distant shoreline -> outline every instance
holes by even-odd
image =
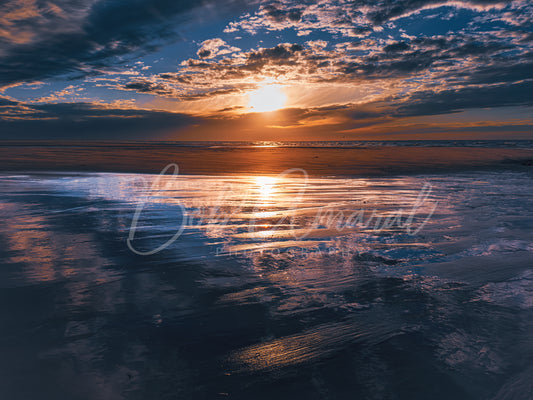
[[[300,168],[315,176],[380,176],[414,174],[456,172],[475,170],[532,170],[533,149],[466,147],[423,147],[409,146],[359,147],[244,147],[184,147],[160,144],[138,146],[109,146],[102,143],[96,147],[91,145],[70,147],[60,146],[0,146],[0,171],[9,172],[19,171],[108,172],[131,173],[158,173],[169,163],[179,164],[181,174],[194,175],[227,175],[238,174],[275,175],[289,168]]]
[[[133,140],[129,141],[105,140],[92,141],[84,140],[0,140],[0,147],[95,147],[99,148],[106,147],[114,147],[129,148],[141,146],[146,146],[155,148],[162,147],[224,148],[251,148],[266,147],[289,148],[353,148],[398,147],[442,147],[495,148],[510,148],[533,149],[533,140],[523,139],[504,140],[500,139],[466,140],[447,140],[425,139],[423,140],[341,140],[319,141],[194,141],[139,141]]]

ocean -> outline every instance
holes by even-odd
[[[531,141],[503,142],[389,143],[244,143],[142,144],[141,152],[164,146],[153,166],[180,147],[198,162],[195,175],[190,161],[169,158],[165,175],[133,169],[131,153],[120,168],[109,160],[102,169],[90,170],[97,150],[63,143],[51,152],[79,155],[63,164],[21,162],[24,150],[44,159],[51,147],[4,144],[5,155],[14,145],[16,157],[3,161],[4,171],[0,175],[0,297],[0,397],[7,399],[431,399],[527,399],[533,395],[533,176],[527,160],[510,157],[515,149],[521,157],[533,148]],[[388,153],[373,164],[353,156],[374,147],[392,149],[400,160],[414,148],[431,149],[443,159],[429,168],[424,159],[411,159],[408,171]],[[504,155],[458,166],[453,155],[456,149],[501,151]],[[218,156],[232,154],[226,169],[222,162],[205,169],[197,152],[208,148]],[[270,155],[285,154],[282,162],[248,168],[256,158]],[[334,151],[343,146],[352,152],[340,171]],[[120,158],[120,146],[100,145]],[[236,156],[252,153],[244,162]]]

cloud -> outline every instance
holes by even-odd
[[[137,80],[128,83],[122,86],[115,86],[115,88],[120,89],[127,90],[131,90],[135,91],[139,93],[146,93],[160,96],[171,97],[178,97],[179,92],[171,87],[171,86],[160,83],[153,82],[148,80]]]
[[[122,55],[131,56],[135,54],[152,51],[163,43],[177,39],[176,27],[190,22],[199,16],[193,13],[214,3],[214,0],[193,1],[181,0],[91,0],[87,1],[69,0],[51,0],[46,2],[38,0],[11,0],[0,6],[0,53],[2,61],[0,65],[0,87],[19,82],[25,82],[43,79],[65,74],[73,74],[79,76],[96,73],[102,68],[113,66],[119,62],[116,57]],[[225,9],[230,10],[243,3],[236,0],[216,0],[217,10]]]
[[[403,104],[398,107],[395,113],[396,116],[407,116],[434,115],[457,112],[468,109],[475,108],[490,108],[516,106],[526,106],[533,107],[533,81],[508,84],[501,84],[493,86],[481,87],[466,87],[454,90],[443,90],[439,92],[429,91],[423,91],[415,93],[407,99],[403,100]]]
[[[393,39],[364,39],[357,42],[343,42],[332,45],[323,40],[309,41],[303,44],[295,43],[280,43],[272,47],[233,52],[215,59],[189,59],[182,62],[178,72],[161,74],[151,77],[152,84],[141,84],[137,81],[124,87],[144,93],[161,94],[167,96],[171,93],[180,98],[226,94],[233,88],[237,91],[252,89],[259,82],[273,82],[286,85],[339,85],[356,87],[371,84],[381,87],[396,86],[397,90],[404,92],[416,90],[439,90],[495,83],[512,83],[533,78],[533,42],[525,42],[526,34],[502,35],[500,31],[476,32],[406,38],[400,41]]]
[[[519,106],[533,107],[533,83],[523,87],[516,85],[501,86],[481,93],[485,100],[480,103],[476,98],[479,93],[468,89],[460,91],[444,91],[440,93],[420,92],[407,99],[399,97],[360,104],[343,104],[310,108],[287,108],[270,115],[267,120],[258,113],[234,114],[234,107],[204,116],[164,111],[134,109],[133,105],[81,103],[29,104],[5,101],[5,106],[0,106],[0,130],[2,139],[110,140],[237,140],[245,130],[250,140],[284,137],[288,140],[301,140],[303,134],[311,140],[337,139],[351,137],[368,137],[391,134],[410,135],[425,134],[429,135],[448,132],[520,132],[525,134],[533,132],[533,120],[529,118],[511,120],[494,116],[494,112],[487,111],[484,118],[474,123],[452,119],[448,122],[431,121],[430,116],[446,113],[456,113],[474,107],[496,107],[513,104]]]
[[[214,38],[202,42],[200,48],[196,54],[201,58],[214,58],[221,55],[228,54],[235,52],[241,51],[241,49],[236,47],[230,46],[223,40],[219,38]]]
[[[400,52],[408,50],[411,46],[407,43],[403,41],[401,42],[397,42],[386,45],[383,49],[386,52]]]
[[[10,98],[6,97],[0,96],[0,107],[11,106],[17,105],[19,102]]]
[[[179,134],[183,129],[202,122],[201,118],[187,114],[159,111],[119,108],[108,105],[85,103],[64,103],[33,105],[18,103],[16,107],[12,107],[3,115],[0,108],[0,130],[2,139],[36,139],[79,140],[116,140],[153,139],[166,137],[170,134]]]
[[[226,33],[241,31],[247,31],[254,34],[262,30],[279,31],[286,29],[293,29],[303,36],[315,31],[322,31],[347,37],[356,37],[367,36],[382,25],[390,21],[407,17],[424,10],[446,6],[461,9],[467,9],[478,12],[484,12],[509,8],[509,12],[525,4],[525,1],[498,0],[406,0],[402,1],[390,0],[382,0],[378,1],[364,0],[301,1],[291,0],[273,0],[263,2],[256,13],[243,15],[239,20],[231,22],[225,29]]]
[[[132,105],[104,105],[77,95],[82,88],[71,84],[31,102],[0,96],[0,129],[3,137],[16,137],[16,130],[37,138],[40,130],[51,137],[69,137],[69,131],[86,138],[161,136],[186,129],[208,135],[223,128],[230,136],[239,130],[264,129],[300,132],[341,131],[377,129],[406,119],[448,114],[486,107],[532,107],[533,57],[533,36],[530,29],[533,7],[527,1],[479,0],[434,1],[430,0],[381,1],[359,0],[285,0],[248,2],[247,8],[257,6],[255,13],[244,12],[226,28],[226,36],[217,31],[206,37],[196,37],[196,55],[169,66],[171,56],[148,71],[147,60],[137,61],[132,69],[125,69],[122,63],[179,38],[178,28],[222,7],[243,6],[243,2],[232,0],[191,2],[182,0],[134,0],[127,2],[116,0],[22,0],[5,2],[0,7],[0,87],[21,87],[3,93],[20,93],[28,83],[54,77],[86,77],[83,88],[100,90],[97,95],[106,98],[107,90],[120,90],[129,100],[137,94],[154,96],[143,106],[187,110],[182,112],[139,110]],[[289,94],[289,108],[278,112],[266,122],[253,113],[247,115],[245,95],[259,86],[270,83],[283,86]],[[246,31],[257,36],[243,34],[238,48],[232,44],[231,32]],[[444,28],[435,22],[435,14],[450,23]],[[202,28],[202,36],[210,30]]]

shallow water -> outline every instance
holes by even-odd
[[[281,176],[164,176],[133,174],[45,174],[0,176],[0,219],[1,257],[0,394],[1,398],[82,399],[192,398],[283,399],[523,399],[531,397],[533,369],[533,209],[531,174],[510,172],[370,178],[306,178],[300,170]]]

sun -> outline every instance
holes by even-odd
[[[252,111],[257,112],[268,112],[277,110],[283,108],[286,101],[287,97],[281,89],[279,85],[266,85],[253,92],[249,95],[249,99],[248,106]]]

